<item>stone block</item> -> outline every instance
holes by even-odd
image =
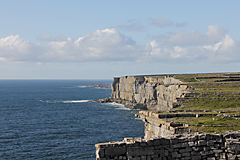
[[[193,147],[191,148],[195,151],[203,151],[203,147]]]
[[[192,148],[188,147],[187,148],[181,149],[178,151],[181,153],[186,153],[192,151]]]
[[[160,145],[161,144],[161,140],[159,139],[154,139],[153,141],[153,145],[156,146]]]
[[[127,155],[130,156],[143,156],[150,155],[154,155],[154,148],[152,147],[145,148],[141,147],[130,147],[132,148],[128,148],[127,151]]]
[[[198,146],[206,146],[207,144],[206,140],[199,140],[198,142]]]
[[[169,153],[166,149],[164,152],[164,156],[167,157],[168,157]]]
[[[191,142],[197,141],[198,140],[198,136],[190,136],[189,138],[188,136],[188,141]]]
[[[191,159],[194,160],[202,160],[202,157],[200,156],[192,156]]]
[[[213,150],[213,153],[222,153],[224,151],[222,150],[215,150],[217,149]]]
[[[181,154],[183,155],[181,156],[186,157],[190,157],[190,152],[186,152]]]
[[[214,154],[210,151],[201,151],[200,154],[202,156],[208,156]]]
[[[184,148],[188,147],[188,143],[184,142],[186,143],[180,143],[173,145],[173,148]]]
[[[141,141],[140,146],[144,146],[144,147],[148,145],[147,142],[142,142]]]
[[[172,144],[177,144],[178,143],[178,139],[174,137],[171,137],[170,142]]]
[[[195,146],[195,143],[193,142],[188,142],[188,144],[190,147]]]
[[[163,155],[164,153],[164,149],[159,149],[161,150],[154,150],[154,155],[159,155],[157,154]]]
[[[206,147],[203,147],[204,152],[205,151],[208,151],[212,148],[208,146],[204,146]]]
[[[147,160],[147,156],[141,156],[141,160]]]
[[[177,152],[174,152],[171,154],[173,158],[180,158],[181,156],[182,155]]]
[[[182,157],[181,160],[191,160],[193,158],[189,157]]]
[[[213,146],[215,141],[213,140],[208,140],[207,142],[207,146]]]
[[[126,148],[124,147],[112,147],[110,148],[106,148],[105,151],[105,156],[111,156],[109,157],[122,155],[126,154]]]
[[[208,157],[207,160],[215,160],[215,157]]]
[[[200,153],[198,152],[192,151],[191,154],[191,156],[200,156]]]
[[[171,142],[170,141],[169,139],[161,138],[161,144],[163,145],[167,145]]]
[[[147,140],[148,147],[149,146],[153,146],[153,140]]]

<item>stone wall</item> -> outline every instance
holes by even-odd
[[[117,142],[96,144],[96,159],[99,160],[128,159],[129,160],[167,160],[171,159],[180,160],[199,160],[203,159],[210,160],[224,160],[222,159],[233,160],[240,159],[240,131],[233,131],[235,132],[228,131],[228,132],[221,134],[214,135],[210,134],[198,133],[186,135],[185,137],[181,137],[180,135],[176,135],[171,137],[162,138],[154,138],[147,140],[127,138],[121,142]]]
[[[166,111],[178,106],[178,100],[190,95],[191,92],[189,91],[190,87],[181,83],[181,81],[172,77],[164,76],[162,78],[143,76],[124,76],[126,77],[114,78],[112,85],[112,93],[111,98],[127,105],[131,108],[143,108],[151,110],[160,111]]]

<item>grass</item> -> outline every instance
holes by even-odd
[[[203,131],[206,133],[215,133],[213,132],[222,133],[231,130],[240,130],[240,126],[239,121],[238,119],[230,118],[223,118],[223,116],[210,116],[212,117],[208,117],[192,118],[194,117],[188,118],[181,118],[175,119],[178,121],[182,123],[189,124],[192,131],[194,132]]]
[[[214,111],[228,111],[233,113],[226,113],[229,114],[240,114],[240,81],[231,81],[231,77],[239,77],[240,73],[232,73],[228,74],[220,73],[214,74],[195,74],[179,75],[175,75],[175,78],[177,78],[189,85],[191,85],[194,89],[189,92],[198,93],[194,97],[186,99],[181,103],[182,107],[176,108],[177,109],[189,110],[187,109],[195,110],[210,110],[215,113]],[[214,132],[221,133],[230,130],[240,130],[240,120],[238,119],[220,116],[213,116],[209,117],[202,117],[196,118],[192,117],[190,118],[188,117],[174,118],[178,121],[185,124],[189,124],[192,131],[193,132],[203,131],[207,133],[216,133]],[[226,82],[221,82],[221,80],[230,80]],[[189,82],[196,82],[194,83],[187,83]]]

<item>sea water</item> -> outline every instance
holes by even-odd
[[[125,137],[144,137],[144,124],[140,119],[133,117],[137,110],[130,110],[121,105],[112,103],[100,103],[88,101],[109,97],[111,94],[111,89],[92,88],[86,87],[90,84],[102,84],[111,83],[110,79],[105,81],[81,80],[0,80],[0,159],[60,159],[95,159],[95,143],[114,141],[121,141]]]

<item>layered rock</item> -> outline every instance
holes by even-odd
[[[167,76],[158,77],[150,76],[124,76],[126,77],[114,78],[112,85],[112,93],[111,98],[122,103],[124,103],[132,108],[147,109],[157,111],[165,111],[170,110],[175,107],[179,106],[179,100],[180,100],[186,97],[191,96],[190,88],[188,85],[182,84],[180,80]]]

